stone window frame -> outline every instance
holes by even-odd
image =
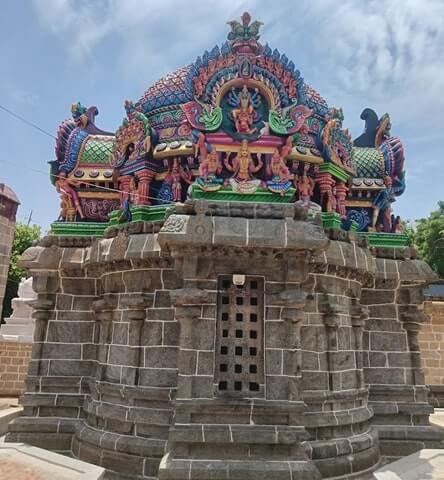
[[[218,274],[217,279],[217,303],[215,353],[214,389],[216,397],[240,398],[265,398],[265,290],[266,280],[264,276],[258,275],[245,275],[245,281],[244,285],[248,285],[247,292],[243,286],[239,288],[233,282],[233,274]],[[256,305],[234,304],[235,297],[233,291],[229,292],[231,296],[227,304],[222,302],[226,296],[227,290],[233,290],[237,288],[244,293],[239,297],[250,298],[258,298]],[[239,320],[239,314],[256,315],[256,321],[253,322],[257,328],[253,329],[249,328],[251,321]],[[250,297],[251,285],[254,281],[258,282],[257,287],[258,294],[254,297]],[[224,346],[224,338],[235,342]],[[242,355],[236,355],[236,348],[242,348]],[[230,281],[230,286],[223,287],[223,282]],[[250,355],[251,349],[256,349],[255,355]],[[247,355],[245,355],[245,348],[249,349]],[[237,321],[242,328],[237,328]],[[226,328],[225,322],[228,322],[228,329]],[[255,356],[255,362],[250,361]]]

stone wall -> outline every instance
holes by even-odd
[[[1,319],[4,295],[5,291],[9,266],[11,249],[13,241],[16,213],[19,202],[13,191],[8,187],[2,183],[0,183],[0,317]]]
[[[0,318],[1,318],[3,302],[9,268],[10,256],[14,235],[15,221],[9,219],[1,215],[0,211]]]
[[[31,358],[32,343],[24,343],[4,341],[0,341],[0,396],[17,396],[23,393],[25,386],[25,380],[28,370],[29,363]]]
[[[33,274],[33,288],[39,294],[34,306],[35,330],[33,355],[23,397],[24,415],[10,424],[7,438],[65,452],[136,479],[184,480],[271,478],[275,480],[337,478],[373,469],[382,454],[395,458],[425,446],[440,446],[441,436],[428,423],[429,412],[416,335],[424,318],[420,311],[421,289],[431,273],[410,249],[371,252],[353,232],[324,231],[318,224],[306,221],[296,206],[187,202],[163,223],[138,223],[108,231],[109,238],[97,239],[48,237],[25,253],[21,263]]]
[[[433,279],[432,272],[425,263],[415,258],[415,252],[412,250],[376,249],[376,275],[369,289],[364,289],[361,301],[367,306],[369,314],[364,335],[364,350],[369,351],[365,357],[364,379],[369,388],[369,403],[375,413],[371,422],[378,431],[382,453],[386,456],[397,458],[414,452],[422,448],[438,448],[441,444],[442,434],[437,428],[430,425],[428,417],[433,411],[428,402],[427,395],[428,391],[421,366],[418,333],[426,317],[421,308],[423,301],[423,287],[428,279]]]
[[[425,381],[430,389],[430,400],[433,405],[442,408],[444,407],[444,301],[426,301],[424,305],[424,311],[427,315],[427,318],[419,336],[422,362],[425,376]]]

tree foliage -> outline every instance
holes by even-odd
[[[40,227],[36,225],[29,226],[21,223],[16,223],[14,237],[12,248],[9,268],[5,295],[3,305],[2,316],[7,317],[11,315],[11,300],[17,296],[18,287],[22,278],[26,276],[26,271],[17,266],[17,262],[24,251],[40,238]]]
[[[424,218],[417,221],[413,237],[414,243],[422,257],[431,267],[435,271],[442,277],[444,277],[444,200],[438,203],[438,209],[430,214],[428,218]]]

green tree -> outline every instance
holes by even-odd
[[[25,224],[16,223],[9,268],[4,300],[3,305],[2,316],[6,317],[10,316],[12,312],[11,307],[11,300],[17,296],[18,287],[21,279],[26,276],[26,271],[18,267],[17,262],[24,251],[40,238],[40,227],[36,225],[29,226]]]
[[[414,232],[414,243],[422,257],[431,267],[435,271],[442,277],[444,277],[444,200],[438,203],[438,210],[431,212],[428,218],[417,220]]]

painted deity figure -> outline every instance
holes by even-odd
[[[256,165],[250,153],[247,140],[243,140],[238,153],[231,162],[229,158],[229,154],[225,157],[224,164],[227,170],[233,173],[233,175],[229,182],[233,190],[237,193],[254,193],[261,183],[261,180],[253,178],[253,174],[257,173],[263,167],[263,162],[261,158],[261,154],[257,154],[258,162]]]
[[[173,167],[165,179],[166,182],[170,185],[172,193],[172,198],[173,202],[182,202],[182,179],[188,184],[192,184],[192,175],[190,171],[184,169],[178,162],[176,158],[173,163]]]
[[[392,230],[391,210],[390,207],[391,203],[395,200],[393,189],[393,182],[391,177],[387,175],[384,179],[384,183],[385,187],[381,190],[377,194],[373,201],[373,212],[372,227],[375,227],[379,216],[382,211],[382,216],[383,232],[391,232]]]
[[[402,234],[404,230],[401,218],[399,217],[401,216],[396,216],[396,218],[392,218],[392,232],[398,234]]]
[[[311,177],[307,176],[304,171],[304,174],[296,179],[295,178],[295,183],[298,191],[299,197],[299,202],[301,202],[301,205],[305,207],[309,207],[311,202],[311,198],[313,194],[315,182]]]
[[[250,93],[246,85],[244,85],[238,96],[233,88],[230,94],[231,102],[234,102],[237,106],[237,108],[233,109],[231,114],[234,120],[236,131],[241,134],[249,135],[257,131],[252,127],[255,119],[255,104],[260,104],[260,98],[258,90],[257,88],[252,96]]]
[[[132,219],[131,206],[136,203],[137,203],[139,178],[136,175],[132,176],[123,193],[121,197],[121,214],[119,218],[119,223],[130,222]]]
[[[74,183],[72,181],[68,180],[65,172],[60,172],[55,183],[56,191],[60,194],[61,204],[61,209],[59,217],[60,220],[75,221],[76,214],[78,213],[81,219],[84,219],[84,215],[77,192],[73,187]]]
[[[220,161],[216,150],[206,143],[204,134],[200,132],[197,136],[197,140],[195,144],[199,152],[199,176],[196,181],[197,185],[204,191],[215,191],[219,190],[224,180],[218,177],[222,171],[222,165]]]
[[[283,195],[289,190],[292,184],[291,182],[292,176],[286,164],[285,159],[291,151],[292,147],[292,138],[289,136],[284,146],[280,150],[276,148],[273,153],[271,159],[266,168],[267,177],[272,179],[266,182],[267,187],[271,192]]]

